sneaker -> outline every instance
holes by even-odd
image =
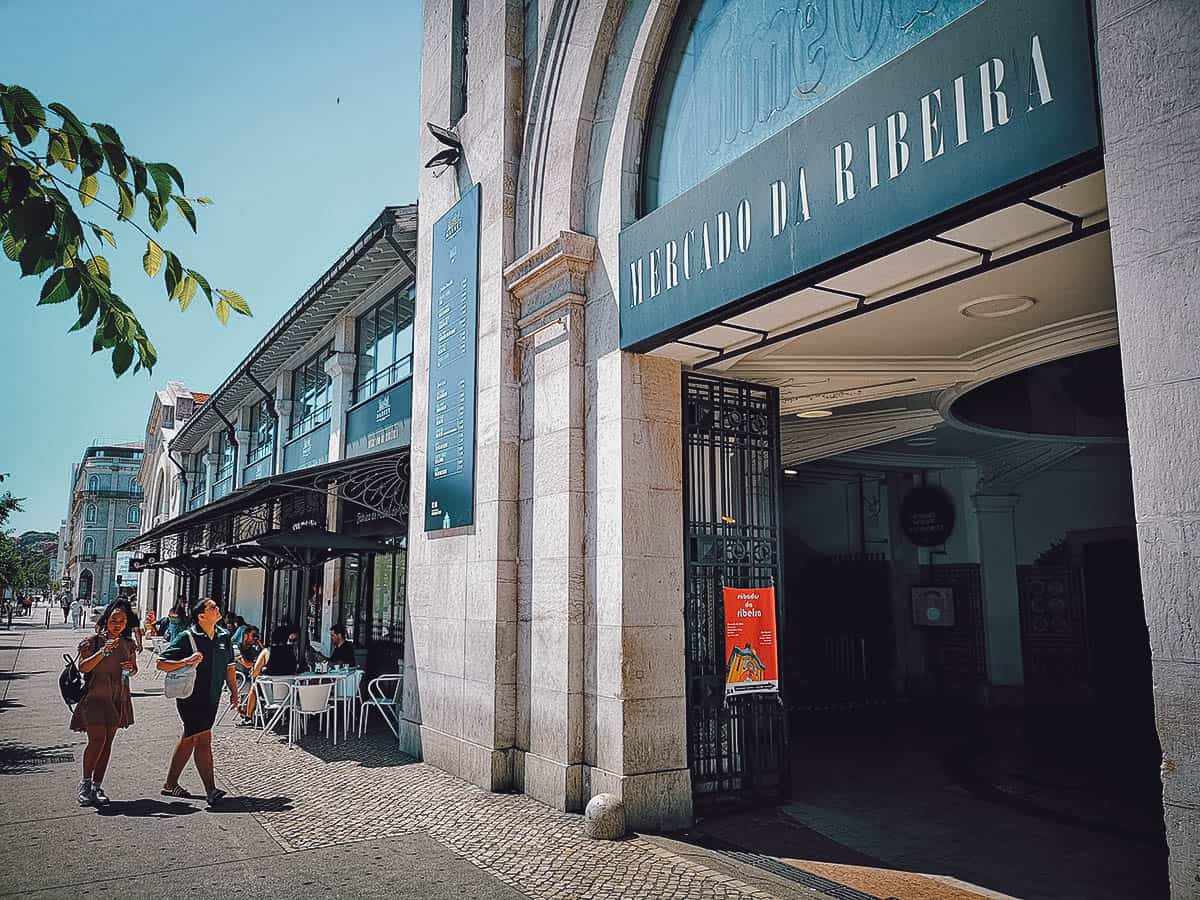
[[[94,802],[93,787],[89,780],[81,780],[78,791],[78,802],[81,807],[91,806]]]
[[[215,807],[221,802],[226,795],[226,792],[218,788],[215,788],[208,792],[206,799],[208,807]]]
[[[94,804],[99,807],[103,807],[109,805],[110,801],[99,784],[92,784],[92,796]]]
[[[241,720],[235,724],[238,727],[249,727],[254,725],[254,721],[251,717],[242,716]]]

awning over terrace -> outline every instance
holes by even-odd
[[[386,545],[370,539],[348,537],[326,530],[330,498],[345,503],[341,519],[357,523],[390,520],[402,534],[406,530],[409,505],[409,452],[406,448],[373,456],[335,462],[256,481],[219,500],[168,521],[123,544],[117,549],[133,551],[132,570],[163,568],[190,576],[206,570],[270,564],[283,567],[314,564],[338,557],[390,549]]]

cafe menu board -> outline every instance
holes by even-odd
[[[436,531],[473,524],[474,488],[480,191],[477,183],[434,225],[431,273],[430,347],[428,383],[425,512],[425,531]]]

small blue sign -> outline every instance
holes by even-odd
[[[243,485],[271,476],[273,472],[274,453],[273,452],[254,463],[248,465],[244,468],[242,482]]]
[[[331,423],[327,422],[290,442],[284,446],[283,471],[289,472],[322,464],[328,461]]]
[[[406,379],[353,407],[346,415],[346,434],[345,459],[390,449],[410,446],[411,440],[412,379]]]
[[[432,236],[430,327],[430,349],[428,381],[425,505],[425,531],[441,530],[473,524],[474,488],[480,196],[478,183],[435,223]]]

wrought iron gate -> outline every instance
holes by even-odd
[[[725,641],[722,588],[776,585],[778,629],[785,628],[778,510],[780,479],[778,391],[773,388],[693,374],[683,375],[683,456],[685,567],[685,601],[688,755],[696,804],[757,795],[776,798],[783,782],[786,721],[780,697],[772,694],[725,698]]]

